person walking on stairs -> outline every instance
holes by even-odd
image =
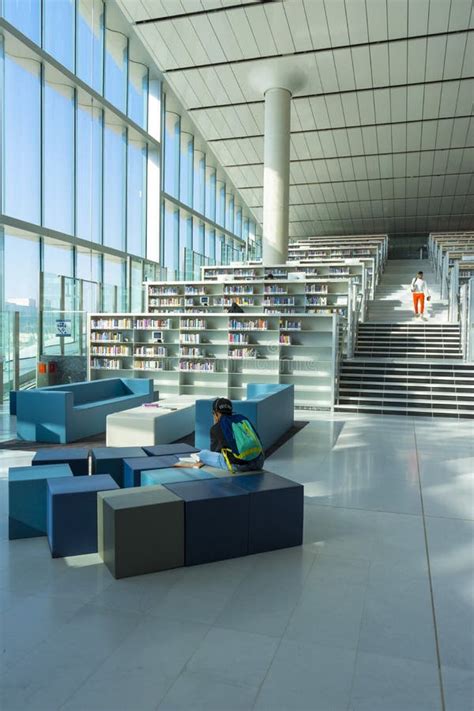
[[[413,294],[413,302],[415,317],[424,317],[425,295],[428,302],[431,300],[431,295],[422,271],[419,271],[411,283],[411,291]]]

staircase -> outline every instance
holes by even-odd
[[[420,359],[462,359],[459,324],[431,323],[424,323],[421,319],[420,322],[411,324],[405,323],[370,323],[359,324],[355,352],[355,358],[369,358],[380,357],[385,358]]]
[[[387,268],[376,291],[376,297],[369,307],[367,323],[359,324],[354,358],[341,363],[338,402],[334,408],[339,411],[364,413],[474,418],[474,365],[462,361],[459,324],[447,324],[447,304],[440,301],[438,287],[427,264],[408,260],[396,260],[387,262]],[[432,295],[433,308],[429,309],[426,320],[414,317],[410,288],[411,278],[419,269],[423,271]]]
[[[376,298],[368,304],[368,322],[414,322],[413,301],[410,289],[411,281],[419,270],[423,271],[425,279],[430,290],[432,298],[430,302],[425,302],[425,317],[428,323],[447,323],[447,301],[440,300],[440,291],[434,274],[428,261],[408,260],[387,260],[386,268],[379,284],[376,289]]]

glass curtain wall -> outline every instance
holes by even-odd
[[[207,154],[198,147],[195,135],[183,129],[183,120],[176,112],[164,109],[163,186],[164,190],[162,231],[161,238],[163,262],[167,267],[177,271],[182,277],[189,278],[195,271],[191,264],[200,263],[204,264],[245,259],[249,251],[249,225],[251,218],[248,209],[236,200],[233,187],[220,175]],[[220,226],[225,233],[216,235],[216,226]],[[195,212],[191,215],[188,211],[188,206]]]

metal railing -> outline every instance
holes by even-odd
[[[467,283],[463,284],[459,292],[459,315],[461,342],[461,348],[464,360],[468,362],[474,362],[474,276]]]

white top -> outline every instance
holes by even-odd
[[[423,293],[427,296],[431,295],[430,294],[427,284],[425,280],[418,277],[416,277],[412,280],[411,287],[412,291],[416,293]]]

